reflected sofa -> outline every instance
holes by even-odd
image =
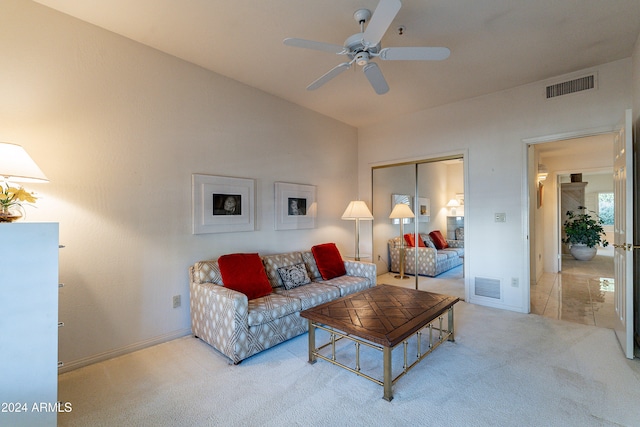
[[[402,244],[405,248],[405,257],[404,273],[414,275],[415,273],[415,261],[417,256],[418,275],[434,277],[453,268],[463,264],[464,260],[464,240],[457,240],[447,239],[448,248],[437,250],[429,234],[419,234],[426,247],[409,247],[404,239],[399,236],[389,240],[388,245],[390,264],[390,271],[397,273],[400,271],[400,261]],[[456,234],[460,236],[462,232]]]

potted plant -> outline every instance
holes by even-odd
[[[578,209],[584,213],[576,213],[568,210],[566,214],[567,218],[564,224],[565,237],[561,241],[571,245],[570,252],[575,259],[588,261],[595,257],[597,250],[596,246],[600,244],[604,247],[608,246],[608,242],[603,237],[604,231],[603,226],[604,222],[594,211],[587,211],[587,207],[579,206]]]
[[[23,203],[35,203],[37,198],[31,193],[27,191],[22,187],[12,187],[7,183],[0,184],[0,222],[12,222],[18,219],[24,215]]]

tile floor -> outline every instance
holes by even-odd
[[[540,280],[530,289],[531,313],[551,318],[612,329],[614,325],[613,276],[613,251],[604,249],[592,260],[587,262],[574,260],[570,255],[563,256],[561,273],[544,273]],[[458,296],[464,300],[464,280],[461,266],[435,278],[419,277],[419,289]],[[393,273],[386,273],[378,276],[378,283],[385,283],[405,287],[414,288],[416,279],[412,276],[407,280],[396,280]]]
[[[613,272],[614,270],[613,257],[608,254],[598,255],[592,260],[587,262],[574,260],[570,255],[563,255],[562,264],[562,271],[558,273],[544,273],[538,283],[531,286],[531,313],[562,320],[607,328],[614,328]]]

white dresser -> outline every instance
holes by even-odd
[[[58,291],[59,227],[57,223],[0,223],[0,405],[0,425],[23,426],[56,426],[57,420],[58,346]]]

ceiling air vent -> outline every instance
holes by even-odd
[[[546,87],[546,98],[549,99],[582,91],[593,89],[595,88],[596,80],[595,74],[585,76],[564,82],[551,85]]]

